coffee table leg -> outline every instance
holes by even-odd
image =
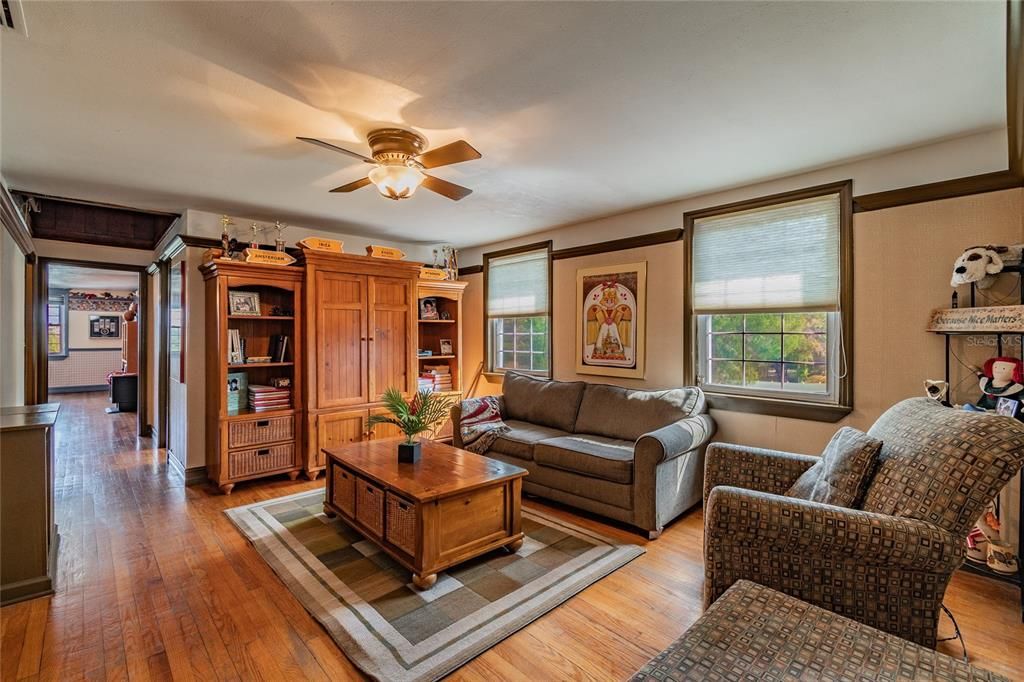
[[[511,552],[515,553],[523,546],[524,542],[524,538],[520,538],[504,546]]]
[[[431,588],[437,581],[437,574],[427,574],[425,575],[413,574],[412,578],[412,582],[415,587],[421,590],[426,590]]]

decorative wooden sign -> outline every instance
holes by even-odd
[[[287,266],[295,263],[295,258],[283,251],[274,251],[249,248],[244,250],[246,263],[252,263],[283,266]]]
[[[1024,305],[1010,305],[1008,306],[998,306],[944,309],[934,309],[926,330],[934,332],[957,333],[987,332],[1024,333]]]
[[[420,278],[430,280],[443,280],[447,279],[447,273],[444,269],[423,267],[420,272]]]
[[[343,253],[343,241],[318,237],[308,237],[297,242],[299,246],[307,248],[311,250],[338,253]]]
[[[385,259],[400,260],[404,258],[406,254],[400,250],[392,247],[374,245],[365,247],[368,256]]]

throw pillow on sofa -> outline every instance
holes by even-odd
[[[790,497],[850,508],[856,508],[868,486],[882,447],[882,442],[852,427],[843,427],[832,438],[823,452],[820,460],[800,476],[786,494]]]

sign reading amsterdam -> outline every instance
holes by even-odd
[[[244,250],[245,256],[245,262],[263,264],[283,266],[288,266],[295,262],[295,258],[283,251],[274,251],[249,248]]]
[[[945,309],[937,309],[933,311],[926,330],[933,332],[960,333],[985,332],[1024,333],[1024,305],[1011,305],[1009,306],[999,306]]]

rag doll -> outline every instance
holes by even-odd
[[[995,409],[1000,398],[1019,400],[1024,396],[1024,360],[1008,357],[995,357],[986,361],[981,369],[972,367],[979,379],[979,384],[982,394],[978,401],[974,404],[964,404],[963,409],[970,411],[990,411]]]

